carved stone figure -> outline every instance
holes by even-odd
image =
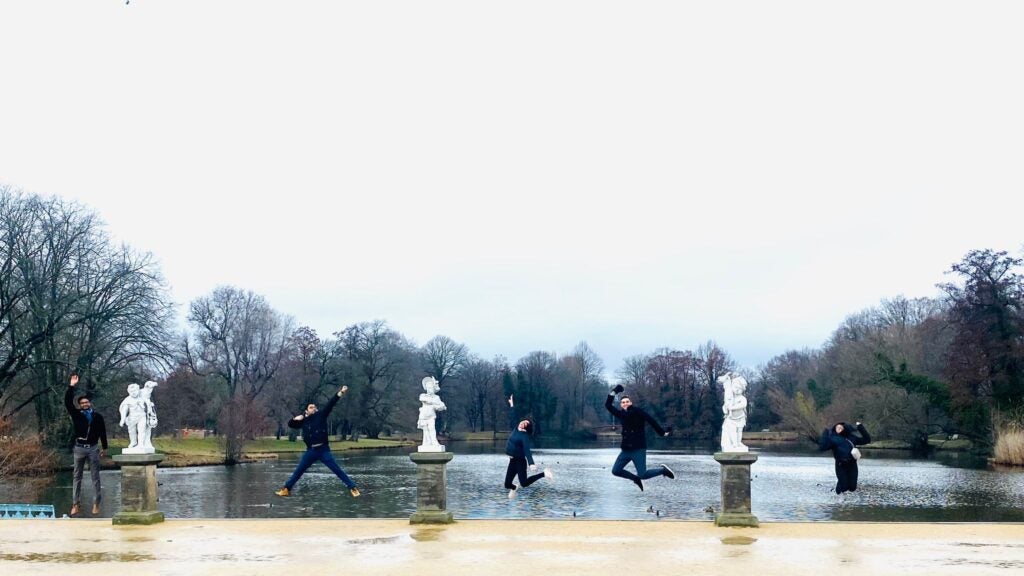
[[[417,427],[423,431],[423,439],[421,444],[418,448],[418,452],[445,452],[445,447],[439,444],[436,437],[435,422],[437,412],[446,410],[446,406],[437,394],[440,389],[437,380],[429,376],[422,379],[422,383],[425,393],[418,395],[421,402],[418,416]]]
[[[747,383],[743,377],[730,371],[716,380],[724,386],[724,400],[723,407],[724,419],[722,427],[721,446],[723,452],[748,452],[749,448],[742,443],[742,433],[746,423],[746,413],[747,401],[744,395]]]
[[[147,381],[142,389],[138,384],[130,384],[127,389],[128,395],[121,403],[119,409],[121,418],[120,425],[128,428],[130,442],[128,447],[123,450],[121,454],[149,454],[156,453],[151,441],[152,431],[157,423],[155,408],[151,399],[153,389],[157,386],[157,382]]]

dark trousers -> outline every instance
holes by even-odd
[[[291,476],[285,484],[285,488],[291,489],[298,481],[310,466],[319,461],[324,463],[331,471],[335,473],[348,488],[354,488],[356,485],[348,476],[337,463],[327,444],[319,446],[307,449],[303,454],[296,468]]]
[[[510,457],[505,478],[504,487],[511,490],[516,488],[512,481],[514,477],[518,476],[520,487],[526,487],[545,476],[542,472],[532,476],[528,476],[527,467],[527,460],[523,457]]]
[[[664,468],[659,468],[652,470],[648,470],[646,466],[646,449],[638,449],[636,450],[622,450],[614,463],[612,470],[613,475],[629,479],[633,481],[649,479],[664,474]],[[632,461],[638,474],[633,474],[625,470],[625,466]]]
[[[98,445],[84,446],[76,445],[73,449],[73,504],[78,506],[81,502],[82,485],[85,464],[87,460],[90,465],[90,470],[94,493],[94,504],[98,505],[101,501],[100,462],[100,449]]]
[[[857,460],[853,459],[848,460],[835,460],[835,471],[837,478],[837,482],[835,492],[838,494],[848,491],[852,492],[857,490],[858,470]]]

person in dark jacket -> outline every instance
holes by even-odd
[[[311,403],[307,406],[303,414],[297,415],[287,423],[290,428],[302,430],[301,435],[307,447],[293,473],[282,488],[274,494],[285,497],[290,495],[290,491],[310,466],[318,461],[323,462],[348,488],[351,496],[356,497],[360,496],[360,492],[356,485],[337,463],[329,447],[328,438],[327,418],[339,400],[348,390],[348,386],[342,386],[340,390],[330,399],[323,410],[319,410],[315,404]]]
[[[616,385],[607,397],[605,403],[606,409],[620,421],[622,428],[621,451],[612,468],[613,475],[631,480],[643,491],[643,480],[659,476],[664,476],[674,480],[674,472],[666,465],[650,470],[646,468],[646,443],[645,424],[649,424],[659,436],[668,437],[671,431],[663,429],[645,410],[633,405],[628,395],[621,395],[619,409],[612,404],[615,396],[625,389],[620,385]],[[625,470],[625,466],[632,461],[638,474],[633,474]]]
[[[532,457],[531,446],[531,438],[533,431],[533,424],[529,419],[517,420],[515,412],[513,396],[509,396],[509,426],[512,430],[506,444],[505,452],[510,458],[505,477],[504,487],[509,490],[508,498],[514,498],[517,493],[517,486],[511,481],[518,475],[520,487],[526,487],[542,478],[553,479],[553,474],[549,467],[542,472],[528,477],[528,469],[533,472],[537,468]]]
[[[831,427],[824,429],[819,440],[819,451],[831,450],[835,461],[835,472],[837,479],[835,491],[838,495],[848,491],[852,492],[857,489],[858,471],[857,459],[853,456],[856,446],[871,443],[870,436],[865,428],[859,421],[854,426],[846,423],[837,423]],[[854,427],[859,434],[853,434]]]
[[[93,409],[90,398],[84,395],[79,397],[76,404],[74,400],[75,388],[79,381],[78,374],[72,374],[64,398],[65,407],[72,420],[74,429],[74,438],[72,445],[74,467],[73,472],[73,491],[72,506],[69,515],[76,516],[80,510],[83,477],[85,464],[88,460],[94,492],[92,512],[94,516],[99,514],[101,498],[100,459],[106,452],[108,445],[105,423],[103,416]]]

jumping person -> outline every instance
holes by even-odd
[[[870,435],[860,422],[856,422],[855,426],[859,436],[854,434],[852,425],[845,423],[837,423],[830,428],[824,429],[819,440],[819,451],[831,450],[835,461],[835,472],[837,479],[835,490],[836,494],[841,494],[848,491],[852,492],[857,489],[858,471],[857,458],[859,458],[859,450],[855,446],[871,443]]]
[[[543,472],[528,477],[528,469],[533,472],[537,469],[532,456],[530,438],[533,432],[533,424],[529,419],[517,420],[514,407],[513,395],[508,398],[509,408],[509,426],[512,430],[506,444],[506,453],[510,458],[506,471],[504,487],[509,490],[508,496],[510,499],[515,497],[517,493],[517,486],[511,481],[518,475],[519,485],[525,488],[541,478],[554,479],[550,468],[545,468]]]
[[[73,443],[73,488],[71,516],[78,515],[80,508],[85,461],[89,461],[91,477],[94,491],[92,512],[94,516],[99,514],[101,498],[100,459],[106,452],[108,445],[105,423],[102,415],[94,410],[90,399],[85,395],[78,397],[77,407],[73,401],[75,388],[79,381],[78,374],[72,374],[64,398],[65,407],[73,422],[75,436]]]
[[[329,447],[328,438],[327,419],[340,398],[348,391],[348,386],[342,386],[340,390],[330,399],[322,411],[318,410],[316,405],[312,403],[308,404],[303,414],[297,415],[288,422],[289,427],[295,429],[301,428],[303,439],[307,447],[293,473],[282,488],[274,493],[279,496],[286,497],[290,495],[290,491],[310,466],[318,461],[323,462],[348,488],[352,497],[360,497],[360,492],[356,485],[341,468],[336,461]]]
[[[662,464],[660,468],[648,470],[646,466],[646,448],[645,423],[650,424],[659,436],[666,437],[670,435],[670,431],[662,428],[653,417],[640,408],[634,405],[628,395],[623,394],[620,399],[620,409],[613,406],[614,396],[625,389],[620,385],[616,385],[607,396],[605,403],[606,409],[620,421],[622,428],[621,451],[612,468],[613,475],[631,480],[643,491],[644,486],[642,481],[658,476],[665,476],[671,479],[675,478],[674,472],[666,465]],[[633,474],[625,470],[625,466],[632,461],[638,474]]]

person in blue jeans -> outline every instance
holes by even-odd
[[[634,405],[628,395],[623,394],[620,399],[620,409],[612,405],[616,394],[623,392],[624,388],[617,384],[606,398],[605,407],[622,425],[622,440],[620,445],[621,451],[612,468],[613,475],[631,480],[643,492],[644,486],[642,481],[658,476],[664,476],[674,480],[676,474],[666,465],[661,465],[659,468],[648,470],[646,464],[646,446],[645,424],[650,424],[658,435],[666,438],[671,432],[662,428],[653,417],[640,408]],[[637,474],[626,471],[625,466],[633,461]]]
[[[356,497],[360,496],[360,492],[356,485],[337,463],[329,447],[328,436],[327,418],[339,400],[348,390],[348,386],[342,386],[340,390],[332,397],[323,410],[319,410],[315,404],[311,403],[307,406],[303,414],[297,415],[288,422],[290,428],[302,430],[301,434],[307,447],[293,473],[282,489],[275,491],[276,495],[285,497],[290,495],[290,491],[310,466],[319,461],[324,463],[348,488],[351,496]]]

